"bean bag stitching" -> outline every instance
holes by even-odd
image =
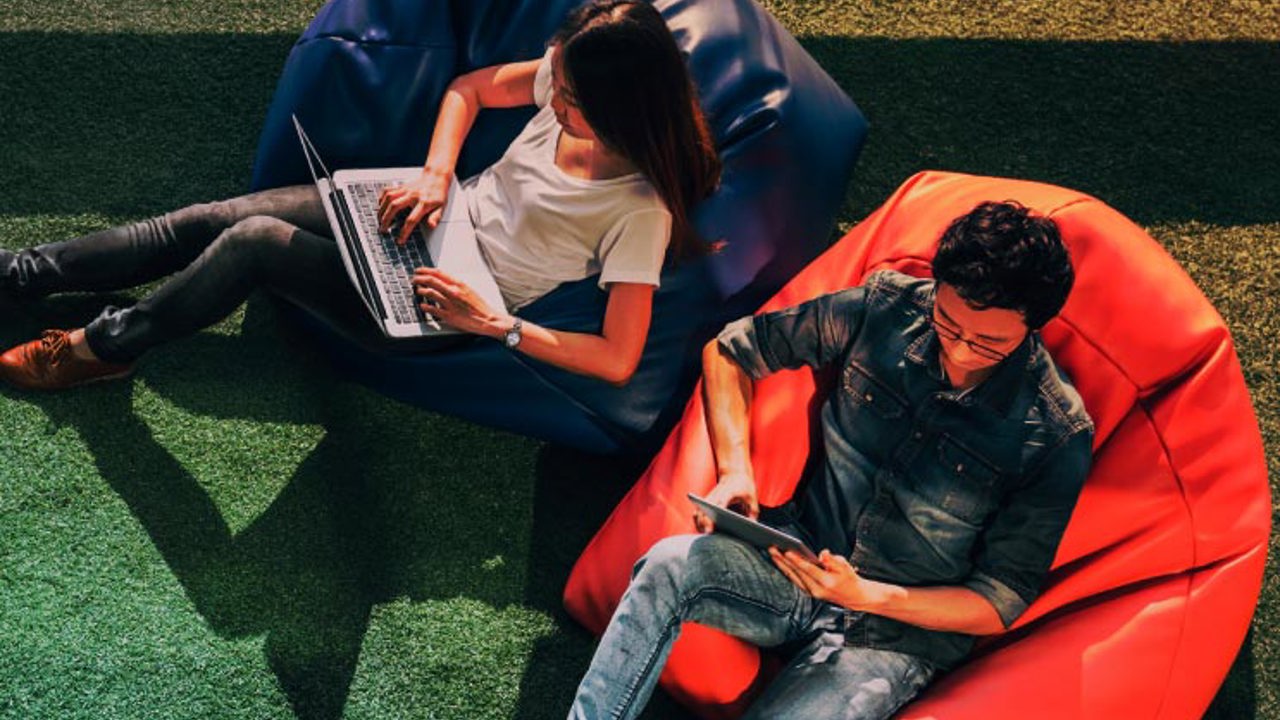
[[[1045,215],[1051,217],[1074,206],[1079,204],[1096,203],[1110,209],[1114,209],[1091,196],[1082,194],[1080,196],[1067,201],[1045,212]]]
[[[1195,538],[1195,518],[1179,468],[1174,462],[1164,437],[1157,429],[1148,402],[1157,389],[1176,388],[1186,376],[1203,367],[1206,356],[1218,351],[1219,345],[1206,343],[1204,349],[1188,362],[1186,369],[1150,388],[1143,388],[1112,356],[1107,353],[1091,338],[1081,333],[1078,325],[1064,316],[1059,316],[1059,320],[1113,367],[1127,381],[1137,394],[1134,405],[1139,405],[1158,440],[1177,484],[1192,533],[1189,539],[1192,561],[1191,567],[1183,571],[1142,579],[1062,606],[1041,617],[1030,627],[1062,615],[1066,615],[1093,604],[1151,584],[1176,579],[1184,580],[1183,600],[1189,597],[1191,573],[1210,571],[1256,551],[1256,545],[1247,550],[1211,562],[1202,567],[1199,565],[1198,548]],[[1174,655],[1169,664],[1169,677],[1156,716],[1164,710],[1177,661],[1183,654],[1189,615],[1185,601]],[[1052,216],[1076,205],[1101,201],[1086,196],[1069,200],[1046,213]],[[918,256],[905,256],[900,258],[880,261],[877,266],[906,261],[926,262]],[[910,183],[925,173],[919,173],[907,182]],[[758,312],[770,309],[771,301]]]
[[[398,47],[428,49],[446,49],[453,50],[457,46],[453,43],[400,43],[350,38],[337,34],[328,33],[302,39],[295,44],[295,49],[317,41],[333,41],[367,47]]]
[[[1055,320],[1071,330],[1075,339],[1083,341],[1113,368],[1117,371],[1122,378],[1130,385],[1135,394],[1135,403],[1129,407],[1129,411],[1140,402],[1143,396],[1143,388],[1116,360],[1091,338],[1084,334],[1078,325],[1063,314],[1059,314]],[[1110,434],[1105,438],[1095,436],[1095,454],[1110,438]],[[1118,428],[1122,422],[1117,422],[1112,429]]]
[[[528,369],[533,377],[545,386],[557,392],[565,398],[596,425],[602,432],[614,440],[619,447],[626,448],[631,446],[631,442],[611,422],[567,392],[561,387],[543,375],[539,368],[524,355],[517,353],[511,353],[513,360]]]
[[[1182,499],[1190,528],[1189,543],[1191,547],[1192,566],[1186,573],[1188,581],[1183,593],[1182,616],[1173,658],[1170,664],[1166,684],[1156,716],[1159,717],[1169,694],[1168,689],[1172,684],[1175,668],[1182,652],[1188,620],[1187,603],[1190,592],[1190,571],[1198,565],[1198,549],[1196,541],[1196,521],[1188,499],[1185,485],[1178,466],[1175,462],[1162,434],[1155,423],[1153,415],[1146,403],[1146,399],[1140,397],[1136,405],[1143,412],[1151,426],[1163,452]]]
[[[1218,351],[1220,345],[1208,342],[1180,369],[1154,385],[1148,387],[1139,383],[1110,355],[1090,337],[1080,331],[1080,327],[1067,319],[1066,315],[1060,313],[1057,318],[1076,331],[1075,336],[1084,340],[1129,381],[1140,397],[1151,394],[1156,391],[1162,391],[1180,383],[1187,375],[1203,367],[1209,356]],[[1051,217],[1078,204],[1096,203],[1105,208],[1115,210],[1098,200],[1089,196],[1082,196],[1054,208],[1045,214]],[[1215,330],[1220,334],[1225,334],[1225,324],[1219,316],[1219,323]],[[1149,239],[1149,234],[1143,229],[1135,224]]]
[[[1181,621],[1179,627],[1177,642],[1174,647],[1173,655],[1168,666],[1168,678],[1154,717],[1159,718],[1163,715],[1164,709],[1170,694],[1169,689],[1172,685],[1175,671],[1179,664],[1180,658],[1183,652],[1189,615],[1189,598],[1192,578],[1191,574],[1186,574],[1181,607]]]
[[[1164,710],[1180,656],[1183,652],[1189,615],[1187,603],[1190,593],[1191,574],[1219,566],[1242,555],[1238,553],[1232,558],[1220,559],[1201,567],[1198,555],[1198,545],[1196,541],[1196,522],[1181,474],[1147,404],[1150,394],[1158,389],[1162,391],[1181,384],[1182,378],[1203,367],[1206,357],[1219,349],[1216,345],[1205,347],[1192,358],[1184,369],[1156,387],[1145,388],[1138,384],[1121,365],[1089,337],[1079,331],[1079,327],[1061,314],[1058,319],[1074,330],[1077,338],[1082,339],[1103,357],[1127,380],[1131,383],[1138,394],[1135,404],[1145,415],[1162,450],[1180,494],[1190,530],[1188,541],[1190,546],[1191,564],[1189,568],[1176,574],[1185,577],[1186,583],[1183,593],[1182,615],[1173,657],[1168,668],[1168,678],[1155,716],[1160,717]],[[1064,203],[1046,214],[1052,216],[1076,205],[1091,202],[1101,202],[1087,196]],[[1054,611],[1054,615],[1060,610],[1071,606],[1067,605]],[[1132,584],[1115,589],[1130,588]]]
[[[1195,520],[1181,475],[1164,438],[1147,406],[1143,388],[1107,353],[1089,337],[1081,332],[1078,326],[1063,315],[1059,315],[1058,319],[1072,329],[1076,338],[1083,340],[1104,358],[1131,384],[1138,395],[1133,407],[1142,412],[1159,444],[1177,486],[1190,529],[1189,541],[1191,558],[1190,567],[1177,573],[1149,578],[1114,588],[1114,590],[1127,592],[1135,586],[1166,578],[1185,577],[1187,582],[1183,595],[1182,615],[1173,657],[1168,668],[1168,678],[1155,717],[1159,717],[1163,710],[1183,646],[1188,619],[1186,599],[1189,595],[1190,574],[1199,567],[1197,548],[1195,541]],[[1052,617],[1071,612],[1075,603],[1069,603],[1038,619],[1033,625]],[[1202,367],[1203,353],[1187,368],[1188,372]],[[1054,212],[1090,200],[1082,198],[1055,208]],[[1162,385],[1161,390],[1177,384],[1179,380],[1175,378]],[[1186,377],[1185,371],[1178,376]]]
[[[1190,587],[1198,575],[1214,572],[1225,566],[1235,563],[1249,555],[1257,553],[1260,546],[1264,549],[1264,553],[1260,561],[1265,564],[1265,541],[1245,550],[1216,560],[1202,567],[1191,568],[1187,574],[1187,595],[1188,601],[1184,605],[1182,632],[1179,637],[1179,643],[1175,651],[1174,660],[1171,664],[1169,685],[1172,685],[1172,676],[1181,652],[1183,644],[1181,639],[1185,632],[1188,622],[1190,602]],[[1169,692],[1163,694],[1157,717],[1163,712],[1168,699]],[[1229,665],[1223,675],[1223,681],[1230,672]],[[1252,604],[1257,605],[1256,593]],[[1250,616],[1254,613],[1251,609]]]
[[[1122,595],[1139,586],[1168,579],[1182,578],[1187,582],[1183,593],[1184,601],[1174,657],[1170,661],[1166,687],[1156,714],[1158,718],[1168,696],[1167,688],[1171,685],[1179,654],[1183,647],[1188,619],[1185,599],[1189,594],[1190,573],[1199,568],[1195,540],[1195,522],[1184,484],[1162,435],[1157,428],[1151,413],[1144,403],[1143,392],[1149,393],[1156,388],[1144,389],[1115,359],[1064,314],[1059,314],[1057,320],[1069,328],[1075,339],[1082,340],[1117,371],[1132,387],[1137,397],[1134,405],[1139,406],[1158,441],[1176,482],[1191,531],[1191,567],[1173,574],[1151,577],[1111,589]],[[1162,390],[1179,383],[1179,379],[1203,366],[1205,355],[1215,351],[1216,347],[1209,347],[1190,359],[1187,368],[1159,386]],[[1091,595],[1055,609],[1022,628],[1031,628],[1049,619],[1074,612],[1079,600],[1095,600],[1099,595]],[[931,259],[915,254],[908,254],[876,261],[872,267],[882,268],[909,262],[929,263]],[[1082,196],[1063,203],[1045,212],[1046,216],[1052,217],[1075,206],[1090,203],[1105,204],[1089,196]],[[871,272],[869,268],[863,279]]]

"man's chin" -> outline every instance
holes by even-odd
[[[964,374],[971,374],[985,371],[993,366],[989,363],[963,363],[955,361],[948,356],[944,362],[949,372]]]

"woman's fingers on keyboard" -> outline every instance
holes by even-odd
[[[463,286],[459,281],[443,271],[437,268],[420,267],[415,269],[413,283],[418,283],[441,290],[443,292],[456,292]]]
[[[415,205],[404,220],[402,227],[395,242],[402,245],[405,244],[415,228],[421,221],[423,217],[428,211],[428,206],[421,202]]]
[[[408,205],[407,198],[399,197],[388,202],[384,207],[380,209],[379,217],[380,231],[386,233],[394,222],[397,215]]]
[[[393,203],[403,195],[403,189],[399,186],[393,186],[383,190],[380,194],[379,198],[378,209],[380,221],[387,215]]]

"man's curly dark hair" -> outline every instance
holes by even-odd
[[[1074,273],[1068,253],[1055,222],[1048,217],[1036,215],[1017,202],[982,202],[968,213],[955,219],[943,234],[932,267],[935,280],[953,286],[962,299],[979,308],[1001,308],[1021,312],[1029,329],[1037,330],[1057,314],[1065,302],[1074,282]]]

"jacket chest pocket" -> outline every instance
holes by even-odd
[[[848,439],[856,446],[887,457],[904,435],[908,422],[908,406],[904,399],[888,385],[872,376],[869,372],[857,365],[849,364],[843,371],[841,379],[841,401],[836,411],[841,414],[840,425],[849,435]]]
[[[960,444],[947,434],[939,440],[935,453],[924,452],[920,455],[926,460],[916,473],[917,491],[921,497],[944,512],[972,525],[981,525],[995,508],[998,498],[1001,474],[995,466],[978,454]]]
[[[881,381],[874,378],[865,370],[857,365],[850,364],[843,371],[842,384],[845,396],[852,404],[868,411],[880,419],[892,421],[900,420],[906,416],[906,403],[897,392]]]

